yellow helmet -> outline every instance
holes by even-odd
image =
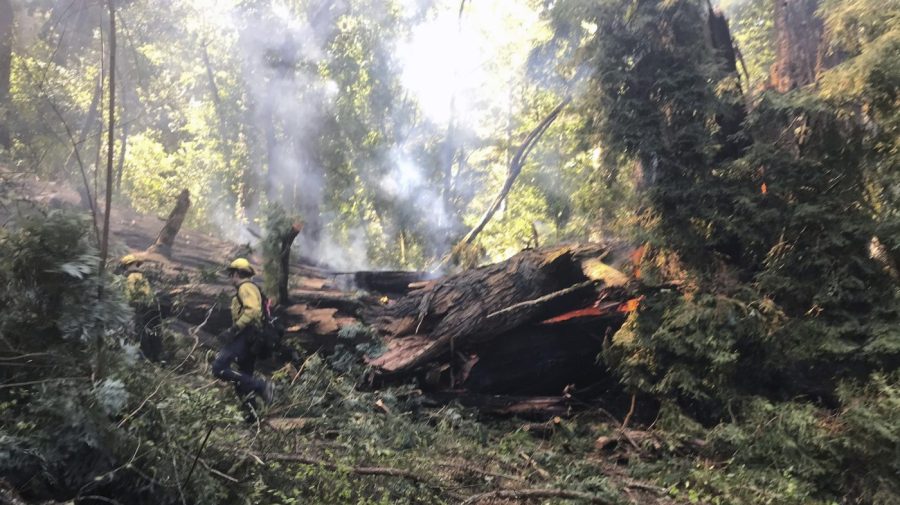
[[[120,259],[120,266],[127,267],[137,263],[142,263],[134,254],[127,254]]]
[[[245,273],[251,275],[255,275],[255,272],[250,263],[247,259],[243,258],[238,258],[233,260],[227,269],[227,271],[232,272],[236,271]]]

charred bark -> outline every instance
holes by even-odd
[[[740,96],[743,92],[738,76],[736,52],[727,19],[722,13],[713,9],[710,4],[708,12],[708,23],[711,45],[717,57],[721,71],[723,77],[733,76],[737,81],[737,87],[734,91],[733,95],[735,99],[733,103],[724,105],[715,117],[718,127],[717,138],[720,148],[716,155],[716,161],[723,161],[736,159],[748,145],[748,139],[740,134],[742,130],[742,125],[746,115],[746,111]]]
[[[354,284],[359,288],[380,293],[395,295],[399,295],[406,294],[412,289],[410,285],[424,281],[434,277],[433,275],[427,272],[403,271],[361,271],[353,273]]]
[[[277,281],[277,300],[274,301],[278,305],[288,304],[289,300],[289,295],[288,286],[290,267],[290,253],[293,242],[305,225],[301,222],[296,222],[280,236],[279,263],[279,273]]]
[[[492,339],[503,333],[568,310],[586,301],[596,299],[596,290],[584,268],[580,256],[585,251],[573,246],[550,249],[525,251],[504,262],[457,274],[432,283],[385,308],[375,324],[387,336],[388,352],[369,361],[385,375],[414,371],[433,361],[452,361],[457,352],[463,352]],[[598,247],[591,250],[599,257],[607,250]]]
[[[184,189],[179,196],[175,206],[168,218],[164,226],[157,237],[156,241],[147,250],[147,252],[159,253],[167,257],[171,256],[173,246],[176,237],[182,225],[191,204],[189,190]]]

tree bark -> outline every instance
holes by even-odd
[[[410,295],[385,308],[375,327],[387,334],[388,351],[369,362],[387,375],[412,371],[434,359],[453,354],[456,349],[486,341],[512,329],[550,315],[558,308],[569,308],[574,300],[583,299],[587,291],[594,292],[591,285],[552,299],[553,303],[523,304],[588,280],[579,261],[575,259],[576,248],[563,247],[552,249],[523,251],[507,261],[450,276]]]
[[[100,252],[100,296],[102,299],[103,276],[109,249],[109,236],[111,204],[113,185],[114,137],[115,115],[115,67],[116,45],[115,13],[114,0],[106,0],[109,12],[110,32],[109,65],[109,109],[106,184],[106,195],[103,230]]]
[[[770,72],[770,86],[777,91],[784,92],[810,84],[815,81],[823,29],[822,20],[815,15],[820,0],[774,0],[774,26],[776,34],[776,60]]]
[[[14,21],[14,12],[10,0],[0,0],[0,114],[0,145],[8,151],[11,147],[11,140],[9,128],[10,108],[11,108],[10,91],[11,64]]]
[[[114,0],[107,0],[110,20],[110,40],[109,103],[109,118],[106,187],[106,196],[103,228],[100,255],[98,291],[98,300],[102,301],[104,293],[104,280],[109,249],[110,215],[113,184],[114,136],[115,112],[115,64],[116,42],[115,15]],[[95,378],[104,377],[105,371],[105,362],[103,340],[103,332],[98,332],[95,338],[96,357]]]
[[[90,131],[97,120],[103,88],[102,75],[98,75],[98,81],[86,116],[78,137],[77,142],[73,143],[72,151],[69,155],[64,165],[67,174],[70,172],[74,162],[79,162],[80,155],[78,149],[83,146],[88,137]]]
[[[123,127],[121,136],[120,149],[120,153],[116,173],[116,190],[120,192],[123,174],[127,145],[127,141],[129,133],[129,123],[123,123]]]
[[[719,128],[716,135],[720,148],[716,154],[716,161],[720,162],[735,159],[740,156],[748,143],[744,136],[739,135],[747,113],[741,100],[735,100],[733,104],[723,108],[716,114],[715,119]],[[738,99],[743,92],[741,87],[737,67],[737,58],[728,22],[723,14],[713,9],[710,3],[708,11],[708,25],[712,47],[718,58],[720,71],[723,77],[733,76],[738,79],[738,88],[731,93]]]
[[[279,275],[277,281],[278,295],[277,300],[274,301],[276,305],[285,305],[289,303],[289,291],[288,286],[290,266],[290,253],[293,242],[305,225],[301,222],[297,222],[292,224],[290,228],[284,232],[280,239],[279,264],[280,262]]]
[[[146,251],[159,253],[167,257],[171,257],[175,239],[182,225],[191,204],[189,190],[184,189],[180,194],[173,209],[168,218],[164,226],[158,235],[156,241]]]
[[[204,43],[201,47],[201,56],[205,67],[207,79],[211,96],[218,121],[219,136],[222,144],[222,150],[226,165],[230,169],[232,165],[232,159],[231,146],[228,140],[227,129],[220,92],[215,80],[214,72],[208,54],[207,47]]]

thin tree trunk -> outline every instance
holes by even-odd
[[[126,155],[127,141],[129,133],[129,123],[126,122],[121,125],[123,126],[122,131],[120,145],[121,145],[116,172],[116,191],[121,192],[121,184],[123,175],[125,155]],[[123,118],[124,116],[124,109],[123,111]]]
[[[277,155],[276,151],[277,147],[277,140],[274,123],[275,119],[270,107],[267,103],[263,108],[264,120],[264,135],[267,158],[267,169],[265,181],[265,193],[269,202],[282,202],[283,193],[279,191],[279,185],[277,180],[279,176]]]
[[[12,50],[12,45],[14,22],[14,12],[10,0],[0,0],[0,145],[8,151],[11,146],[11,141],[9,128],[10,108],[11,104],[10,95],[10,85]]]
[[[63,166],[65,167],[66,173],[70,172],[74,162],[76,162],[78,157],[77,151],[85,142],[93,124],[97,119],[102,93],[102,75],[99,75],[96,88],[91,101],[87,115],[80,131],[77,141],[73,144],[73,148]]]
[[[209,57],[206,44],[201,46],[201,55],[205,68],[209,87],[214,107],[218,120],[218,125],[220,140],[222,144],[222,149],[225,160],[226,166],[230,169],[232,165],[232,156],[230,143],[228,141],[227,129],[221,97],[215,78]]]
[[[103,289],[107,258],[108,259],[111,203],[113,184],[114,138],[115,104],[115,62],[116,44],[115,13],[114,0],[107,0],[110,22],[110,47],[109,84],[109,113],[106,191],[104,222],[100,254],[98,293],[98,299],[103,300]],[[103,344],[102,340],[103,332],[98,332],[96,339],[97,363],[94,375],[99,378],[103,376],[104,370]]]
[[[115,105],[115,62],[116,44],[114,0],[106,0],[109,12],[110,32],[109,59],[109,89],[108,142],[106,184],[106,197],[100,256],[100,267],[99,271],[101,279],[100,288],[100,295],[102,299],[103,287],[102,282],[109,250],[110,217],[113,182],[114,145]]]
[[[456,152],[462,147],[458,145],[456,124],[457,118],[456,103],[457,85],[459,70],[458,65],[454,65],[453,76],[452,91],[449,104],[449,116],[447,128],[446,137],[441,150],[441,161],[443,172],[442,198],[445,209],[449,210],[451,208],[452,200],[453,179],[452,168]],[[461,0],[459,6],[457,22],[457,32],[459,37],[462,37],[462,21],[466,0]],[[446,223],[438,223],[443,225]]]

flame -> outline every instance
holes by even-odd
[[[765,195],[766,193],[767,195],[767,186],[765,182],[764,181],[761,185],[761,193]]]
[[[646,245],[643,245],[631,252],[629,256],[633,266],[633,276],[637,279],[641,279],[641,270],[640,265],[642,261],[644,255],[646,251]]]
[[[582,317],[595,317],[604,315],[607,311],[598,307],[589,307],[568,312],[542,321],[541,324],[553,324],[563,322]]]
[[[619,305],[616,311],[623,313],[628,313],[636,311],[644,297],[645,296],[639,296],[641,297],[631,299]]]

